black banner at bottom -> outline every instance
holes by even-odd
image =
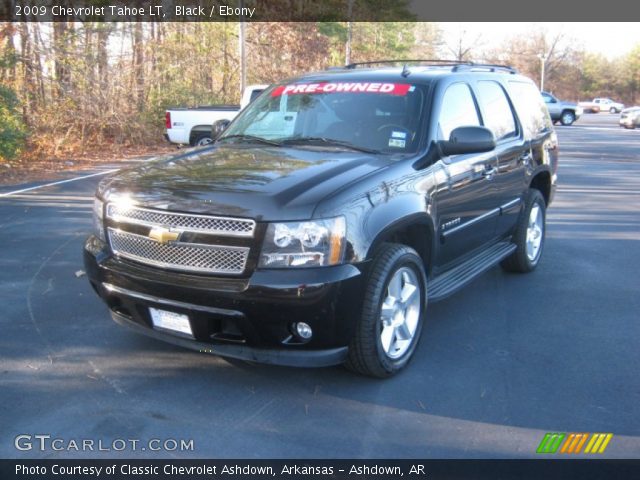
[[[119,479],[168,479],[223,480],[236,479],[259,480],[273,479],[277,480],[305,478],[323,480],[349,480],[364,479],[395,480],[400,478],[422,480],[493,479],[519,479],[617,479],[640,478],[640,460],[571,459],[553,460],[391,460],[154,460],[0,460],[0,479],[48,480]]]

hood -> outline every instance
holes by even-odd
[[[388,156],[324,148],[319,149],[272,147],[216,146],[190,151],[184,154],[162,157],[136,168],[117,173],[100,184],[99,193],[107,201],[123,196],[130,197],[133,202],[143,206],[173,211],[253,218],[258,221],[310,219],[319,202],[336,190],[389,164]]]

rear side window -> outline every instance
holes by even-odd
[[[439,120],[439,133],[442,139],[449,139],[452,130],[461,126],[479,126],[480,123],[476,106],[469,86],[464,83],[456,83],[448,87],[443,97]]]
[[[479,81],[477,86],[479,98],[483,113],[484,126],[492,130],[495,136],[497,141],[516,136],[517,131],[516,122],[510,105],[505,92],[500,84],[494,81]]]
[[[535,85],[529,82],[517,81],[508,81],[508,86],[517,112],[527,136],[534,137],[540,133],[552,129],[552,124],[547,107],[542,96]]]
[[[263,89],[255,89],[257,90],[253,90],[250,95],[250,102],[253,102],[263,91]]]

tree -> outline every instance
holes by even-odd
[[[491,63],[507,64],[513,66],[521,73],[533,79],[539,86],[542,70],[541,55],[545,58],[545,75],[544,88],[563,98],[576,100],[581,97],[580,80],[581,76],[580,65],[583,53],[572,46],[576,43],[562,33],[550,35],[544,28],[534,27],[528,32],[509,38],[504,46],[484,53],[485,59]]]
[[[21,151],[26,135],[26,130],[21,118],[20,113],[17,108],[18,104],[17,98],[14,92],[10,89],[4,86],[0,85],[0,118],[3,120],[0,123],[0,159],[8,160],[13,158]]]
[[[482,44],[482,34],[470,35],[468,31],[463,28],[459,28],[458,34],[453,38],[448,41],[444,42],[444,48],[448,56],[453,55],[453,59],[459,61],[471,61],[477,54],[479,48]]]

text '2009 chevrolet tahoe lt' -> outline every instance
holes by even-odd
[[[403,369],[415,351],[430,303],[444,298],[499,262],[508,271],[529,272],[537,266],[544,247],[545,211],[555,193],[558,143],[547,109],[534,83],[508,67],[453,62],[379,67],[356,65],[310,74],[273,85],[236,118],[213,145],[158,159],[101,181],[95,198],[95,232],[85,243],[84,255],[89,281],[108,306],[115,321],[162,340],[220,356],[291,366],[323,366],[344,363],[354,371],[383,378]]]

